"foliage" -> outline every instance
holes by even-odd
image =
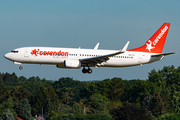
[[[95,114],[84,115],[82,114],[64,114],[62,115],[58,115],[54,116],[49,120],[73,120],[71,119],[76,120],[113,120],[113,118],[109,115]]]
[[[125,88],[124,92],[125,91],[123,95],[122,96],[122,101],[128,101],[130,103],[140,103],[141,100],[145,98],[143,97],[148,94],[152,95],[153,96],[158,93],[159,89],[156,85],[156,83],[153,83],[147,80],[148,81],[142,80],[134,80],[130,81],[122,81],[125,82]]]
[[[71,113],[76,114],[83,114],[83,110],[82,106],[76,103],[75,103],[70,111]]]
[[[3,75],[3,83],[7,85],[15,85],[17,82],[17,78],[18,78],[14,72],[12,74],[6,73]]]
[[[154,100],[154,97],[152,95],[148,94],[149,95],[144,95],[144,97],[141,101],[141,106],[145,108],[146,108],[146,109],[148,112],[148,114],[152,114],[153,107],[154,103],[153,104]]]
[[[112,115],[115,120],[151,120],[151,116],[148,114],[147,110],[143,107],[139,107],[132,105],[128,104],[124,104],[126,105],[118,106],[118,107],[111,110],[110,109],[110,114]]]
[[[107,105],[108,104],[104,101],[103,100],[100,96],[96,95],[93,96],[91,96],[88,100],[87,98],[86,105],[89,109],[88,113],[90,113],[93,114],[91,113],[96,114],[103,114],[107,113],[106,107]]]
[[[63,100],[62,103],[67,104],[69,104],[69,100],[71,100],[73,95],[73,88],[66,88],[64,87],[60,92],[61,99]]]
[[[141,80],[137,79],[131,80],[124,80],[121,78],[117,78],[107,79],[100,81],[83,81],[73,80],[73,78],[65,77],[67,78],[59,78],[59,80],[55,81],[46,80],[45,78],[41,79],[38,76],[36,77],[25,78],[24,76],[17,77],[15,73],[0,73],[0,118],[8,107],[15,117],[18,102],[23,98],[27,98],[32,106],[32,110],[33,116],[41,113],[43,107],[44,112],[49,114],[53,111],[59,114],[69,115],[87,113],[92,114],[96,113],[101,114],[108,114],[108,110],[112,110],[121,106],[125,103],[131,104],[133,106],[144,107],[147,111],[148,114],[151,114],[157,117],[162,116],[167,113],[180,113],[180,65],[177,69],[173,66],[165,66],[160,70],[154,70],[150,71],[147,80]],[[58,112],[58,106],[67,106],[73,108],[68,111]],[[98,106],[102,106],[100,110]]]
[[[121,96],[124,92],[124,83],[123,83],[121,78],[112,78],[114,79],[109,80],[111,79],[104,79],[106,80],[92,82],[88,85],[86,87],[86,97],[90,96],[94,94],[100,94],[107,97],[108,98],[112,100],[118,100],[122,99],[120,98]]]
[[[33,77],[28,78],[30,79],[24,80],[24,82],[22,82],[23,87],[26,89],[27,89],[28,92],[32,95],[36,95],[37,92],[41,86],[48,87],[52,85],[52,82],[44,79],[41,80],[38,76],[36,77],[33,76]]]
[[[52,112],[48,113],[48,115],[46,119],[47,120],[52,120],[50,119],[54,116],[57,116],[59,114],[57,112],[51,111]]]
[[[109,88],[110,88],[108,92],[108,96],[107,97],[113,101],[116,100],[120,100],[121,98],[121,96],[124,92],[124,83],[122,83],[122,79],[120,78],[115,78],[111,79],[110,85]]]
[[[14,116],[13,115],[9,109],[8,108],[4,114],[3,113],[2,120],[15,120]]]
[[[171,104],[173,106],[174,110],[174,112],[179,113],[180,113],[180,91],[174,91],[172,95]]]
[[[38,91],[36,95],[34,96],[33,105],[33,110],[32,108],[33,115],[40,114],[42,112],[42,108],[45,107],[45,103],[47,102],[48,98],[48,96],[46,92],[44,87],[42,86],[41,86]]]
[[[110,101],[107,106],[107,109],[110,110],[119,106],[123,104],[120,100],[115,100],[117,101]]]
[[[170,113],[163,115],[155,119],[158,120],[179,120],[180,118],[180,114],[179,113],[175,113],[169,114]]]
[[[68,77],[64,78],[65,77],[61,78],[57,81],[54,82],[53,85],[54,90],[56,91],[60,99],[61,99],[61,95],[60,90],[61,92],[63,88],[72,88],[73,90],[73,96],[70,97],[73,98],[69,100],[69,104],[71,105],[75,102],[72,101],[79,102],[82,97],[84,97],[85,93],[85,86],[89,83],[85,82],[74,80],[71,78]]]
[[[44,109],[44,113],[47,114],[51,112],[54,108],[53,109],[53,104],[51,103],[49,99],[48,99],[45,104]]]
[[[159,92],[157,96],[154,100],[153,110],[152,111],[154,112],[152,112],[154,116],[158,117],[159,116],[164,115],[166,112],[166,102],[164,101],[163,100]]]
[[[9,97],[9,93],[6,87],[2,84],[1,86],[0,84],[0,104],[4,101],[8,99]]]
[[[50,87],[47,88],[46,91],[47,94],[49,99],[49,103],[47,104],[52,104],[52,110],[57,111],[59,103],[58,97],[54,89],[50,86]]]
[[[1,103],[0,106],[0,118],[2,116],[4,112],[8,109],[12,112],[15,117],[16,115],[16,114],[13,108],[14,106],[13,102],[11,97]]]
[[[11,95],[12,98],[14,103],[14,109],[16,110],[17,107],[20,101],[20,100],[25,98],[30,99],[30,95],[27,91],[23,86],[20,86],[16,87],[12,90]]]
[[[24,120],[31,120],[32,117],[31,112],[31,108],[29,102],[25,97],[23,100],[22,98],[19,104],[18,103],[17,111],[18,117],[22,118]]]

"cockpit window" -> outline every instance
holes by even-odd
[[[14,53],[18,53],[18,51],[16,51],[12,50],[14,51],[10,51]]]

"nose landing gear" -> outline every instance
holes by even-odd
[[[19,69],[22,70],[23,69],[22,64],[23,63],[15,62],[13,63],[16,64],[20,65]]]
[[[18,68],[21,70],[24,68],[21,66]]]

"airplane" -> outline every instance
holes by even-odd
[[[92,73],[92,71],[91,67],[127,67],[140,65],[147,64],[157,61],[161,60],[167,55],[175,54],[175,52],[167,53],[162,53],[164,45],[168,32],[170,25],[170,23],[164,23],[155,33],[143,46],[136,48],[128,50],[127,51],[128,44],[129,46],[129,41],[126,43],[124,47],[120,50],[102,50],[98,49],[99,45],[99,43],[92,49],[70,48],[45,47],[24,47],[15,49],[8,53],[4,55],[5,58],[11,61],[15,64],[16,64],[20,65],[19,69],[21,70],[23,69],[22,64],[43,64],[56,65],[57,68],[62,68],[77,69],[83,67],[82,72],[83,73]]]

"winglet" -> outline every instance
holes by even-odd
[[[94,48],[94,50],[97,50],[99,46],[99,43],[97,43],[97,44]]]
[[[121,51],[124,52],[126,51],[130,41],[128,41]]]

